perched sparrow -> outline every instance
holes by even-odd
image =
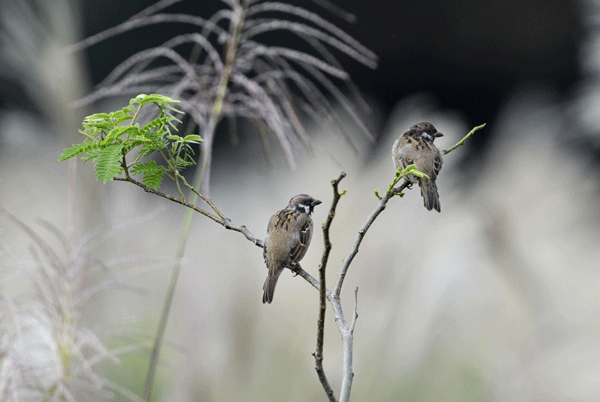
[[[313,226],[311,215],[315,206],[322,202],[305,194],[300,194],[291,198],[286,208],[275,213],[271,218],[268,225],[267,236],[264,242],[263,256],[268,269],[268,275],[264,285],[263,303],[272,303],[275,287],[281,273],[285,267],[293,268],[305,255],[311,239]]]
[[[441,209],[436,183],[436,179],[442,167],[442,157],[440,152],[434,144],[435,138],[443,136],[430,122],[422,122],[413,125],[399,138],[395,141],[392,151],[392,156],[396,169],[402,168],[415,163],[416,169],[428,175],[430,179],[424,178],[419,178],[413,175],[407,176],[411,183],[415,183],[418,180],[425,207],[429,210],[436,209],[439,213]]]

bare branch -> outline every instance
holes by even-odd
[[[296,264],[295,268],[291,269],[294,274],[300,276],[304,279],[315,288],[315,289],[320,290],[320,282],[307,272],[301,268],[300,264]],[[325,289],[327,298],[330,299],[331,295],[331,293],[329,290]]]
[[[263,248],[264,245],[262,240],[255,237],[252,234],[246,227],[245,225],[238,225],[232,224],[230,220],[226,218],[223,225],[226,229],[236,231],[241,233],[249,240],[254,243],[257,247]],[[303,277],[310,282],[304,275],[300,275]],[[307,272],[306,275],[310,276]],[[318,287],[318,282],[317,285]]]
[[[354,312],[349,326],[345,320],[340,299],[341,288],[350,265],[358,252],[364,236],[380,213],[384,210],[390,199],[397,195],[402,196],[402,191],[411,185],[407,178],[399,186],[392,188],[383,195],[374,211],[370,214],[358,233],[351,249],[340,270],[333,292],[326,290],[326,268],[332,245],[329,236],[329,232],[339,200],[343,194],[339,192],[338,187],[341,180],[346,176],[346,172],[341,172],[338,178],[331,181],[334,193],[331,207],[326,221],[323,225],[324,243],[324,249],[319,270],[319,282],[303,269],[299,264],[292,268],[293,272],[300,276],[319,291],[320,305],[319,316],[317,326],[317,347],[314,355],[317,375],[330,402],[338,402],[328,381],[323,368],[324,325],[326,310],[326,298],[331,303],[334,316],[342,337],[343,347],[343,368],[342,383],[339,402],[345,402],[349,401],[354,374],[353,369],[353,334],[358,316],[357,310],[358,298],[358,288],[355,289]],[[128,181],[137,185],[146,191],[188,207],[195,211],[204,215],[228,229],[242,233],[245,237],[259,247],[263,248],[263,241],[257,238],[243,225],[236,225],[223,215],[212,202],[193,187],[188,184],[184,177],[175,172],[178,178],[196,195],[204,200],[213,210],[217,216],[198,207],[184,199],[179,199],[151,188],[131,178],[125,169],[126,178],[114,178],[120,181]],[[476,131],[485,125],[475,128],[456,145],[445,152],[446,154],[460,146]]]
[[[340,402],[348,402],[350,399],[350,395],[354,374],[352,367],[353,367],[353,325],[358,314],[354,313],[352,329],[348,329],[344,320],[343,325],[344,331],[342,332],[343,348],[343,367],[342,384],[340,394]],[[341,305],[338,298],[334,304],[339,304],[339,310],[341,314]],[[342,325],[338,321],[338,325],[342,330]]]
[[[245,237],[256,245],[262,248],[264,243],[261,239],[257,238],[243,225],[238,225],[234,224],[219,211],[215,205],[211,201],[189,185],[184,179],[183,184],[191,190],[210,206],[218,216],[216,216],[204,210],[189,202],[158,191],[143,184],[130,177],[126,177],[122,178],[113,178],[117,181],[123,181],[132,183],[140,187],[145,191],[159,196],[187,207],[209,218],[227,229],[242,233]],[[317,284],[318,289],[318,281]]]
[[[442,151],[444,155],[445,155],[451,152],[465,143],[467,139],[469,139],[476,131],[485,127],[486,123],[483,124],[475,127],[464,137],[455,145],[447,150]]]
[[[221,220],[217,217],[208,212],[203,210],[188,202],[164,193],[147,186],[142,183],[135,180],[130,177],[126,177],[122,178],[118,177],[115,177],[114,180],[119,181],[123,181],[130,182],[140,187],[145,191],[162,197],[192,209],[197,212],[209,218],[218,223],[223,224]]]
[[[340,270],[336,284],[333,291],[333,297],[339,299],[342,286],[348,269],[351,263],[358,252],[361,243],[366,233],[379,214],[385,209],[388,202],[393,196],[398,194],[410,184],[406,179],[400,186],[388,192],[383,196],[375,209],[369,216],[359,231],[352,247]]]
[[[357,308],[358,300],[358,296],[357,298],[358,292],[358,287],[356,287],[355,290],[355,297],[354,310],[354,314],[350,327],[350,331],[353,333],[358,316]]]
[[[324,239],[324,249],[320,266],[319,267],[319,275],[321,285],[319,289],[320,297],[320,306],[317,330],[317,346],[316,351],[313,355],[315,359],[316,369],[318,377],[324,389],[326,394],[331,402],[336,402],[335,394],[327,379],[323,366],[323,354],[324,328],[326,308],[326,268],[329,256],[332,246],[330,239],[329,232],[335,213],[337,205],[342,195],[338,190],[338,186],[341,180],[346,176],[346,172],[342,171],[337,179],[332,181],[333,193],[333,198],[327,219],[322,228]]]

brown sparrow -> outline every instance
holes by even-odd
[[[279,277],[284,268],[287,267],[293,270],[295,266],[305,255],[311,239],[313,226],[311,215],[315,206],[322,202],[306,194],[300,194],[291,198],[286,208],[275,213],[269,221],[266,238],[264,242],[263,256],[268,269],[268,275],[264,285],[263,303],[272,303],[275,287]]]
[[[413,125],[396,140],[393,146],[392,152],[392,156],[396,169],[403,168],[411,164],[415,164],[416,169],[428,175],[430,179],[417,177],[413,175],[406,176],[412,184],[418,181],[425,206],[428,210],[436,209],[439,213],[441,209],[437,187],[435,181],[442,167],[443,162],[441,154],[437,147],[434,144],[435,138],[443,136],[430,122],[421,122]]]

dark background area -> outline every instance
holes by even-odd
[[[352,60],[341,58],[342,63],[364,94],[382,108],[384,119],[398,101],[413,93],[430,93],[441,107],[459,110],[467,120],[467,125],[472,126],[486,122],[492,126],[499,106],[518,87],[531,82],[549,86],[563,98],[571,96],[573,85],[579,80],[578,49],[582,36],[580,4],[569,1],[523,1],[510,0],[498,2],[426,0],[368,2],[362,1],[333,2],[356,16],[356,23],[350,23],[307,1],[295,2],[301,6],[315,11],[348,33],[379,56],[379,66],[375,72]],[[85,54],[92,84],[98,84],[120,62],[135,52],[163,42],[176,34],[178,30],[185,32],[189,27],[172,24],[160,24],[119,35],[89,48]],[[87,37],[125,21],[148,5],[146,0],[113,1],[87,1],[82,2],[81,27],[83,36]],[[34,110],[19,85],[3,79],[2,107]],[[190,13],[208,17],[223,5],[216,1],[184,2],[168,8],[170,12]],[[471,146],[482,146],[492,129],[475,138]]]

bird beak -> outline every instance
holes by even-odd
[[[312,203],[311,204],[314,208],[317,205],[321,204],[323,202],[317,199],[313,199]]]
[[[441,132],[436,132],[434,135],[435,139],[436,138],[444,136]]]

